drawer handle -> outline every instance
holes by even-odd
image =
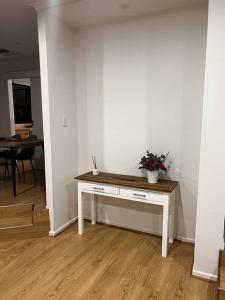
[[[93,187],[94,190],[100,191],[104,191],[104,188]]]
[[[133,196],[146,198],[146,195],[140,194],[138,194],[134,193]]]

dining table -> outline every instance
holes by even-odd
[[[41,146],[44,154],[44,140],[42,139],[33,138],[25,139],[16,139],[10,138],[8,139],[0,140],[0,149],[9,150],[11,153],[10,157],[11,163],[12,176],[13,194],[15,198],[17,194],[16,187],[16,154],[19,149],[29,148]]]

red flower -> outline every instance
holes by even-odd
[[[159,169],[162,169],[160,170],[166,171],[166,168],[164,164],[162,163],[159,164]]]
[[[150,160],[147,162],[147,166],[148,170],[153,171],[155,170],[155,164],[154,160]]]

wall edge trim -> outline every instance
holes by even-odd
[[[212,281],[216,281],[217,280],[217,276],[213,274],[208,273],[198,270],[197,270],[193,268],[192,273],[193,276],[204,279]]]
[[[53,237],[54,237],[66,229],[71,225],[77,221],[78,219],[78,217],[76,217],[72,219],[63,225],[59,228],[54,231],[49,231],[49,235]]]
[[[104,219],[97,217],[96,221],[104,224],[116,226],[127,229],[138,231],[155,235],[160,236],[162,236],[162,233],[160,232],[155,231],[147,229],[147,228],[139,226],[141,227],[139,227],[130,225],[126,225],[122,223],[118,222],[113,222],[109,220]],[[195,240],[191,238],[184,237],[179,235],[174,235],[174,237],[175,239],[183,242],[188,243],[194,244],[195,242]],[[89,216],[85,216],[85,219],[90,220],[91,220],[91,217]]]

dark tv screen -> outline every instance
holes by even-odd
[[[32,87],[23,85],[15,84],[14,82],[13,87],[14,109],[15,119],[15,123],[18,124],[28,124],[32,123],[32,119],[31,102],[31,88]]]

